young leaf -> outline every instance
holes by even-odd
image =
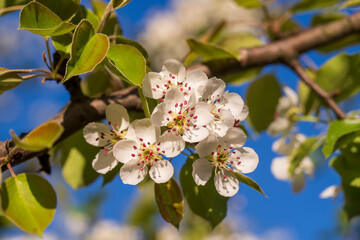
[[[23,81],[21,76],[15,73],[5,73],[10,69],[2,68],[0,66],[0,93],[14,88],[16,87]]]
[[[132,46],[124,44],[119,44],[111,46],[107,54],[108,61],[106,63],[110,70],[116,75],[122,79],[133,85],[140,86],[145,76],[146,70],[146,61],[144,57],[138,49]]]
[[[220,195],[216,190],[214,183],[214,177],[211,177],[205,186],[197,186],[193,179],[192,172],[192,159],[188,159],[186,163],[182,168],[180,174],[180,181],[183,192],[186,199],[192,212],[210,222],[213,228],[219,224],[226,216],[227,208],[227,202],[228,198]]]
[[[115,11],[114,11],[107,20],[102,31],[102,33],[108,36],[114,35],[117,36],[122,34],[122,30],[115,13]],[[91,3],[93,9],[95,14],[97,15],[98,19],[101,19],[103,15],[107,5],[104,1],[100,0],[92,0]]]
[[[179,224],[183,217],[184,211],[184,203],[180,188],[178,184],[175,179],[171,178],[168,182],[160,184],[155,184],[155,197],[157,205],[162,216],[164,220],[172,224],[177,228],[179,228]]]
[[[254,129],[259,132],[266,130],[270,123],[274,120],[274,116],[279,98],[281,97],[281,88],[275,76],[273,75],[265,75],[260,78],[252,83],[249,87],[246,96],[246,102],[249,108],[249,120]]]
[[[262,6],[262,2],[259,0],[234,0],[239,6],[247,8],[254,8]]]
[[[64,21],[70,20],[75,14],[78,11],[80,3],[81,0],[34,0],[38,2],[39,2],[45,6],[53,12],[58,16]]]
[[[86,20],[82,20],[76,29],[73,36],[71,52],[71,56],[67,64],[66,69],[66,73],[61,83],[63,83],[72,77],[78,75],[86,73],[91,71],[104,59],[109,48],[109,41],[107,36],[103,34],[95,33],[94,29],[90,22]]]
[[[42,234],[45,229],[51,222],[55,213],[56,205],[57,205],[56,194],[51,185],[43,178],[35,174],[23,173],[15,177],[10,177],[2,184],[1,191],[2,208],[5,216],[17,226],[24,231],[42,236]]]
[[[345,135],[353,132],[360,131],[360,119],[347,119],[345,120],[341,120],[333,121],[329,126],[329,128],[327,138],[325,144],[323,148],[323,152],[325,156],[325,157],[329,157],[332,153],[334,151],[334,147],[337,140],[341,137]]]
[[[65,34],[71,32],[76,26],[69,22],[65,22],[58,16],[53,12],[45,6],[36,1],[31,2],[22,9],[20,13],[20,24],[19,29],[27,30],[36,34],[44,36],[56,36]]]
[[[11,135],[16,145],[26,150],[33,151],[39,151],[43,150],[47,148],[51,148],[55,141],[60,137],[64,130],[64,128],[58,123],[54,121],[50,121],[42,124],[33,130],[29,133],[21,140],[11,129]]]
[[[192,52],[193,52],[203,57],[203,60],[206,61],[217,59],[236,59],[236,56],[223,49],[220,47],[213,44],[205,43],[198,41],[194,39],[188,39],[187,42]]]
[[[70,58],[71,47],[72,41],[72,35],[71,33],[67,33],[67,34],[56,36],[51,37],[52,42],[55,48],[59,54],[66,58]]]
[[[352,7],[360,5],[360,0],[347,0],[341,5],[341,9],[342,8]]]
[[[331,6],[339,2],[337,1],[339,0],[325,0],[327,1],[321,0],[303,0],[299,2],[292,8],[292,11],[297,12],[302,11],[306,11],[318,9],[322,9],[322,8]]]
[[[253,180],[250,178],[242,174],[237,172],[233,172],[238,180],[238,181],[243,183],[257,191],[262,194],[266,197],[268,196],[263,192],[263,191],[259,185]]]
[[[129,3],[131,0],[110,0],[113,1],[113,5],[114,9],[117,9],[122,7]]]

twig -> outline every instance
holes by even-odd
[[[99,26],[97,30],[98,33],[101,33],[102,32],[106,22],[111,15],[114,10],[113,5],[113,4],[112,0],[110,0],[110,1],[107,6],[104,12],[100,22]]]
[[[49,44],[49,37],[45,37],[46,47],[48,57],[51,69],[52,71],[54,68],[53,62],[51,58],[51,54]]]

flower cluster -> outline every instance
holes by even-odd
[[[295,170],[292,176],[290,175],[289,170],[291,162],[290,156],[294,150],[296,150],[306,139],[305,135],[301,134],[293,134],[290,139],[287,143],[285,138],[281,138],[275,141],[272,146],[273,151],[286,156],[278,157],[274,158],[271,164],[271,171],[275,178],[279,180],[292,182],[292,190],[297,193],[303,189],[305,185],[305,174],[306,174],[312,177],[314,173],[315,166],[311,158],[307,157],[301,160],[300,164]]]
[[[114,168],[119,161],[124,164],[120,170],[120,177],[125,184],[135,185],[142,181],[148,173],[156,183],[165,183],[173,176],[174,168],[168,158],[173,158],[182,152],[187,144],[193,147],[200,158],[193,162],[193,177],[197,185],[205,185],[214,173],[215,187],[221,195],[229,197],[235,195],[239,188],[236,174],[253,172],[258,164],[258,157],[254,150],[243,146],[246,140],[246,135],[239,127],[239,123],[247,117],[248,109],[239,95],[225,91],[225,84],[221,79],[215,78],[208,79],[203,71],[197,70],[187,73],[185,68],[178,60],[166,60],[161,73],[149,72],[146,76],[142,85],[144,95],[150,98],[159,99],[159,103],[152,112],[151,118],[135,120],[130,124],[127,112],[122,106],[115,104],[109,105],[106,110],[106,115],[110,127],[102,123],[90,123],[84,129],[84,136],[87,142],[101,148],[93,162],[94,169],[98,172],[104,174]]]

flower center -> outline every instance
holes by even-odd
[[[183,135],[185,131],[190,131],[189,127],[194,127],[196,129],[197,125],[193,123],[192,119],[196,119],[199,117],[194,114],[195,107],[187,107],[185,106],[189,103],[185,100],[184,103],[176,103],[175,106],[175,111],[167,111],[169,112],[167,113],[171,115],[167,118],[167,125],[166,125],[169,129],[167,130],[168,132],[175,131],[177,136],[178,134]]]
[[[233,171],[233,169],[231,165],[235,163],[234,162],[232,159],[231,154],[232,154],[236,153],[234,152],[232,147],[224,148],[220,145],[218,145],[216,151],[206,156],[206,157],[211,164],[215,166],[215,174],[220,170],[225,169],[223,170]],[[238,161],[238,162],[234,164],[239,164],[242,162]],[[223,176],[226,177],[226,175]]]
[[[133,147],[134,149],[138,149],[138,155],[137,153],[138,158],[138,162],[139,161],[137,165],[139,166],[142,164],[146,164],[152,167],[154,163],[155,162],[156,162],[163,159],[162,155],[160,155],[160,147],[159,149],[160,143],[154,143],[152,144],[143,142],[143,143],[140,144],[139,149],[138,147],[134,145]],[[132,157],[134,157],[137,155],[133,154],[132,153]],[[143,167],[141,167],[141,171],[143,171]],[[165,153],[165,151],[162,151],[162,153]],[[142,141],[142,139],[138,139],[141,141]]]
[[[108,134],[103,132],[99,133],[101,134],[100,138],[102,139],[107,139],[107,144],[100,148],[106,151],[105,156],[107,156],[113,150],[113,146],[119,141],[123,139],[125,139],[126,133],[127,135],[127,130],[120,130],[119,126],[115,123],[113,126],[110,121],[109,123],[108,121],[109,128],[110,126],[110,132],[112,133]],[[99,139],[99,138],[97,139],[98,141]]]

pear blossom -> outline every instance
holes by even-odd
[[[321,192],[319,196],[322,200],[323,199],[329,198],[336,199],[338,195],[339,195],[342,190],[342,187],[340,186],[334,185],[330,185]]]
[[[177,135],[181,135],[184,141],[192,143],[200,141],[208,136],[209,132],[206,126],[215,117],[211,113],[212,108],[210,104],[204,103],[197,103],[193,94],[186,100],[180,89],[176,87],[173,87],[166,93],[164,101],[157,106],[152,113],[151,118],[155,126],[159,127],[161,126],[165,126],[169,129],[166,131],[176,133]]]
[[[99,173],[104,174],[113,169],[118,163],[113,154],[113,148],[116,143],[121,140],[126,138],[127,134],[127,129],[129,125],[129,117],[126,109],[122,106],[118,104],[111,104],[106,107],[105,113],[108,124],[92,122],[85,126],[83,130],[84,137],[86,141],[90,144],[94,146],[100,147],[100,151],[95,157],[92,163],[93,168]]]
[[[274,158],[271,164],[271,171],[275,178],[279,180],[286,181],[291,181],[292,185],[292,190],[296,193],[300,192],[304,188],[305,184],[305,174],[312,177],[314,173],[315,166],[311,158],[307,157],[301,160],[300,164],[295,170],[292,176],[290,175],[289,170],[291,162],[290,156],[294,150],[296,150],[306,139],[305,135],[301,134],[296,134],[291,137],[290,142],[286,142],[285,138],[281,138],[273,143],[272,149],[274,151],[287,156],[278,157]]]
[[[295,109],[299,103],[299,99],[297,94],[290,88],[284,85],[283,89],[285,93],[285,96],[280,97],[276,110],[275,117],[274,121],[269,125],[268,130],[267,130],[270,135],[276,135],[282,132],[288,132],[291,128],[292,124],[289,118],[291,114],[291,109]]]
[[[180,89],[184,96],[189,96],[193,92],[195,93],[196,97],[200,97],[202,94],[202,88],[201,86],[205,85],[208,79],[205,73],[200,70],[196,70],[186,73],[186,70],[182,63],[174,59],[170,59],[165,61],[164,65],[160,73],[152,72],[147,73],[144,80],[142,84],[143,88],[144,95],[150,98],[159,99],[163,97],[172,87],[176,87]]]
[[[193,163],[193,170],[192,174],[195,182],[198,185],[205,185],[211,177],[213,172],[215,173],[214,179],[215,187],[219,194],[223,196],[230,197],[236,194],[239,188],[238,181],[234,172],[241,173],[249,173],[255,170],[259,161],[258,156],[254,150],[248,147],[242,147],[246,140],[246,136],[243,134],[241,129],[235,128],[230,128],[224,137],[218,138],[215,134],[211,134],[205,139],[201,141],[195,146],[196,152],[200,158]]]
[[[113,148],[113,153],[116,159],[124,164],[120,170],[120,176],[124,184],[136,185],[144,179],[148,172],[148,167],[150,176],[156,183],[163,183],[168,181],[173,175],[174,169],[170,161],[162,159],[165,157],[174,157],[181,153],[185,146],[185,145],[181,137],[172,132],[166,132],[162,135],[160,135],[160,127],[155,127],[150,119],[142,119],[133,121],[130,126],[128,131],[132,133],[127,138],[116,143]]]
[[[211,112],[214,116],[211,122],[207,126],[210,131],[221,137],[225,135],[228,129],[232,127],[237,127],[241,121],[245,120],[248,114],[248,109],[240,95],[236,93],[230,93],[227,91],[225,92],[226,85],[224,81],[215,77],[213,77],[207,81],[207,83],[204,88],[204,92],[202,98],[201,96],[200,102],[206,102],[212,106]]]

